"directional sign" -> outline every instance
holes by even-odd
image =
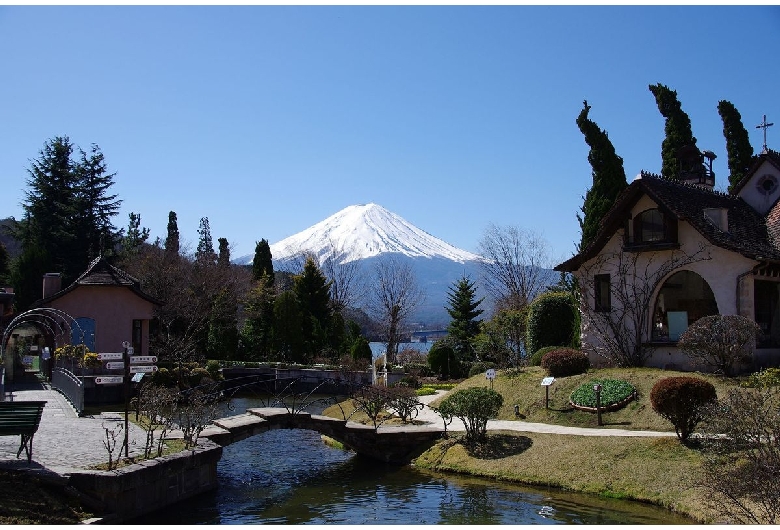
[[[99,376],[95,378],[95,384],[120,384],[124,381],[122,376]]]
[[[140,365],[134,366],[130,365],[130,373],[149,373],[158,371],[158,367],[154,365]]]
[[[542,381],[541,386],[550,386],[555,380],[555,378],[553,377],[544,377]]]
[[[123,359],[123,355],[122,351],[117,353],[98,353],[98,359],[103,361],[116,360],[121,360]]]
[[[135,373],[131,379],[131,381],[134,383],[138,383],[141,381],[145,374],[143,373]]]
[[[489,369],[488,369],[485,374],[486,375],[486,379],[491,380],[491,381],[495,379],[496,375],[495,369],[491,369],[493,368]]]
[[[157,362],[157,356],[133,356],[129,358],[131,364],[147,364],[151,363],[153,364]]]
[[[107,362],[105,365],[106,369],[111,370],[123,369],[124,367],[124,362]]]

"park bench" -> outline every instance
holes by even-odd
[[[33,438],[38,428],[42,414],[46,401],[12,401],[10,402],[0,402],[0,436],[4,436],[21,435],[21,440],[17,456],[18,459],[23,449],[26,451],[28,462],[31,463]]]

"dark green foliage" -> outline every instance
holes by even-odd
[[[706,408],[717,400],[716,390],[712,384],[702,379],[688,376],[663,378],[654,384],[650,394],[650,399],[653,410],[661,416],[672,423],[679,439],[683,442],[687,441],[696,426],[705,416]]]
[[[0,287],[9,286],[11,279],[11,272],[9,255],[5,246],[0,242]]]
[[[238,345],[238,333],[236,317],[237,301],[234,292],[225,285],[213,299],[209,320],[206,350],[208,357],[216,359],[235,359]]]
[[[262,279],[268,284],[273,285],[274,275],[272,256],[269,244],[266,239],[261,239],[261,241],[256,243],[255,252],[252,267],[252,276],[253,280],[258,281]]]
[[[222,379],[222,376],[220,372],[220,361],[213,359],[207,361],[205,368],[209,374],[210,378],[215,381]]]
[[[474,355],[473,341],[479,332],[481,321],[476,318],[484,312],[479,307],[483,299],[476,300],[476,288],[475,283],[466,277],[462,277],[455,285],[449,288],[447,312],[452,319],[448,327],[448,333],[457,356],[461,360],[473,361]]]
[[[541,362],[541,367],[546,370],[549,375],[555,377],[561,377],[586,373],[590,365],[589,360],[586,354],[580,351],[569,348],[559,348],[551,351],[544,355]]]
[[[440,375],[444,378],[456,377],[460,372],[460,366],[456,355],[454,349],[443,341],[437,341],[431,348],[427,357],[427,361],[433,373]]]
[[[575,389],[570,396],[570,401],[577,405],[596,408],[596,394],[593,386],[597,384],[601,385],[600,398],[600,407],[607,407],[624,401],[630,397],[635,391],[635,387],[626,381],[611,379],[597,379],[584,384]]]
[[[122,241],[122,254],[126,260],[129,255],[137,253],[140,247],[149,239],[150,229],[141,227],[141,215],[130,211],[128,227]]]
[[[167,226],[167,234],[164,247],[167,253],[178,255],[180,243],[179,236],[179,232],[177,224],[177,214],[173,211],[169,211],[169,218]]]
[[[311,358],[317,356],[325,348],[331,345],[329,333],[332,315],[330,305],[330,283],[311,257],[306,260],[302,273],[295,276],[293,288],[302,315],[301,324],[301,333],[304,347]]]
[[[274,302],[273,311],[275,325],[273,338],[276,352],[280,358],[277,360],[292,362],[302,362],[304,358],[304,346],[301,333],[303,316],[294,292],[290,291],[285,291],[275,298]]]
[[[208,217],[201,218],[198,230],[199,238],[195,256],[196,261],[202,263],[214,263],[216,259],[216,254],[214,250],[209,221]]]
[[[504,309],[497,312],[491,320],[482,323],[481,332],[474,340],[475,347],[480,359],[493,362],[502,367],[509,366],[525,365],[528,361],[525,346],[528,305],[520,309]]]
[[[373,354],[368,341],[365,337],[359,336],[353,341],[350,350],[350,354],[353,360],[358,361],[364,361],[369,364],[371,362]]]
[[[567,292],[548,292],[540,295],[530,304],[528,313],[526,347],[529,352],[534,352],[545,346],[571,346],[575,335],[579,330],[575,329],[577,310],[575,299]]]
[[[729,193],[739,183],[746,174],[752,162],[754,151],[750,143],[748,134],[742,122],[740,113],[732,103],[722,99],[718,104],[718,111],[723,123],[723,132],[726,143],[726,148],[728,156],[729,178]]]
[[[576,121],[578,126],[590,148],[588,160],[592,168],[592,187],[587,191],[582,208],[583,217],[578,217],[582,233],[579,249],[583,250],[596,236],[600,222],[615,202],[616,197],[627,187],[626,177],[622,158],[616,154],[614,147],[605,131],[599,128],[588,116],[590,107],[585,100],[584,107]]]
[[[102,154],[97,146],[93,145],[89,154],[73,145],[67,137],[58,137],[46,142],[37,159],[31,162],[23,206],[24,218],[17,226],[15,237],[21,241],[23,259],[16,263],[13,274],[15,286],[17,310],[24,310],[34,301],[40,297],[42,272],[58,272],[62,274],[63,288],[73,282],[95,257],[104,253],[107,257],[119,242],[119,232],[111,222],[122,202],[108,192],[113,183],[114,174],[109,174]],[[74,160],[75,151],[81,156]]]
[[[558,349],[562,346],[546,346],[537,350],[531,357],[529,363],[530,366],[541,366],[541,361],[545,354],[556,349]]]
[[[473,362],[469,368],[468,377],[472,377],[480,374],[484,374],[487,370],[492,368],[496,368],[495,363],[489,362]]]
[[[438,412],[444,419],[456,417],[462,420],[466,429],[466,444],[472,446],[478,443],[483,443],[486,439],[486,425],[488,420],[497,416],[503,404],[503,397],[499,392],[483,387],[475,387],[456,391],[446,397],[438,408]]]
[[[655,97],[658,108],[661,114],[665,119],[665,138],[662,144],[662,166],[661,175],[665,178],[678,181],[681,168],[679,164],[678,151],[684,147],[691,147],[697,150],[696,139],[693,135],[689,116],[682,109],[677,97],[677,92],[670,89],[663,84],[650,85],[649,89]]]
[[[230,266],[230,252],[228,240],[225,238],[218,238],[218,251],[217,264],[221,266],[226,268]]]

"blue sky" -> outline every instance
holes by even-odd
[[[780,68],[780,6],[721,6],[233,6],[0,6],[0,125],[0,180],[3,190],[0,217],[21,217],[27,170],[47,139],[66,135],[83,149],[98,143],[115,178],[114,190],[124,202],[114,224],[126,228],[129,212],[139,213],[154,237],[164,238],[169,211],[176,211],[182,239],[195,248],[200,217],[209,217],[212,238],[227,237],[234,258],[254,252],[255,242],[264,238],[273,244],[352,204],[375,202],[449,243],[473,252],[489,223],[518,226],[541,233],[560,262],[571,255],[580,237],[576,216],[592,180],[587,147],[574,121],[587,98],[592,119],[609,134],[630,180],[642,170],[660,172],[664,123],[647,85],[661,83],[675,90],[690,119],[700,149],[714,150],[717,187],[723,188],[729,171],[717,101],[728,99],[739,109],[756,153],[762,148],[761,116],[778,125],[768,130],[768,146],[780,150]]]

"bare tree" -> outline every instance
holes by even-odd
[[[375,266],[375,277],[370,310],[381,324],[384,337],[387,343],[387,359],[396,363],[398,345],[404,330],[404,326],[408,318],[424,299],[424,294],[417,283],[415,275],[410,264],[392,255],[386,255],[379,258]]]
[[[552,277],[550,273],[553,263],[548,244],[541,236],[514,226],[499,226],[491,224],[485,231],[479,243],[479,251],[484,259],[481,263],[483,285],[495,302],[498,309],[522,309],[527,305],[550,284]]]
[[[360,260],[349,258],[355,248],[346,248],[342,245],[337,245],[333,240],[329,241],[330,250],[326,253],[320,263],[320,268],[331,283],[330,293],[331,297],[331,302],[335,310],[339,312],[348,307],[358,307],[365,294],[365,282],[362,271]]]
[[[583,349],[590,349],[613,364],[625,367],[642,366],[653,350],[646,345],[652,317],[650,309],[657,286],[671,273],[697,262],[712,259],[703,244],[692,254],[679,250],[656,252],[627,252],[621,247],[618,251],[604,253],[581,269],[580,284],[582,289],[581,308],[583,316],[583,327],[597,340]],[[596,275],[606,272],[610,275],[609,289],[610,307],[602,311],[595,310],[593,285]]]

